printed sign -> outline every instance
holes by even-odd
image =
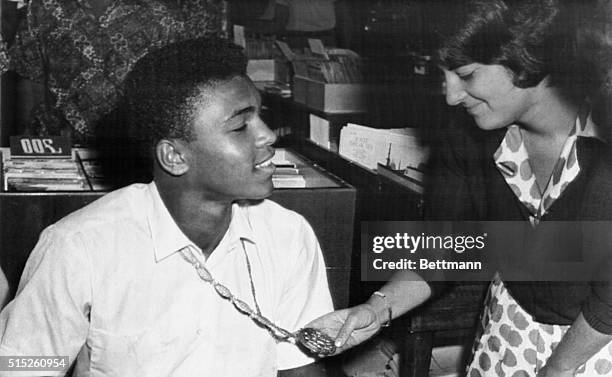
[[[58,157],[65,158],[71,156],[71,141],[69,137],[58,137],[56,136],[46,137],[18,136],[10,137],[10,149],[12,157],[35,157],[39,156],[44,157]]]

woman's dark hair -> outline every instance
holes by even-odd
[[[454,26],[447,28],[437,55],[439,64],[451,69],[475,62],[485,64],[497,64],[507,67],[514,75],[514,85],[524,88],[535,86],[546,77],[550,77],[550,84],[557,87],[574,96],[583,97],[597,86],[598,78],[589,74],[589,65],[593,63],[579,51],[576,35],[580,22],[589,22],[581,19],[582,15],[586,13],[592,1],[530,0],[478,0],[467,2],[465,10],[456,20]]]
[[[591,77],[597,78],[597,87],[589,95],[592,111],[592,117],[596,124],[607,130],[604,137],[612,142],[612,33],[610,33],[610,27],[612,24],[612,1],[607,0],[605,1],[598,1],[597,6],[593,8],[592,16],[585,22],[581,26],[578,31],[578,44],[583,55],[591,60],[588,70]]]

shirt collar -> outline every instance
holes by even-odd
[[[154,253],[156,261],[158,262],[175,253],[187,246],[192,245],[199,251],[199,247],[186,236],[181,230],[172,217],[162,200],[154,181],[147,185],[149,196],[149,200],[147,220],[151,237],[153,241]],[[230,243],[221,242],[218,246],[231,245],[235,242],[243,239],[253,243],[255,242],[253,231],[248,214],[248,209],[236,203],[232,205],[232,216],[228,230],[223,239]]]
[[[585,137],[596,138],[606,143],[606,141],[602,134],[599,126],[592,120],[592,116],[590,111],[583,111],[581,110],[578,115],[575,128],[577,136],[581,137]]]

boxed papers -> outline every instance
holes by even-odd
[[[373,170],[377,168],[378,162],[394,170],[406,169],[406,167],[418,168],[427,163],[429,155],[429,147],[422,145],[417,129],[411,128],[389,129],[377,129],[353,124],[349,124],[341,129],[339,151],[340,155]]]
[[[357,54],[349,50],[336,49],[323,51],[319,48],[318,54],[294,55],[291,61],[295,73],[293,84],[294,101],[302,104],[312,109],[328,113],[363,112],[367,110],[366,101],[367,85],[363,83],[362,66],[361,60]]]
[[[330,84],[295,75],[293,85],[293,96],[295,102],[300,103],[310,108],[328,113],[365,112],[367,108],[367,102],[366,98],[367,86],[363,84],[354,83]]]

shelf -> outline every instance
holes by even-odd
[[[304,140],[290,147],[313,162],[314,166],[319,166],[355,187],[357,191],[357,218],[361,221],[379,221],[392,220],[399,221],[403,220],[414,221],[422,219],[423,199],[421,194],[411,189],[380,176],[374,171],[363,167],[341,156],[337,153],[327,150],[308,140]]]
[[[305,158],[292,151],[281,148],[277,150],[273,161],[289,162],[295,165],[297,170],[297,174],[280,176],[276,172],[272,179],[275,180],[275,189],[279,190],[309,188],[307,189],[334,188],[338,188],[346,184],[320,167],[314,165]],[[88,170],[83,168],[84,162],[92,158],[95,162],[96,155],[95,151],[75,148],[73,151],[73,156],[70,161],[74,164],[75,170],[83,184],[82,189],[71,189],[69,185],[66,189],[54,191],[46,189],[37,190],[33,189],[29,191],[21,190],[15,190],[7,191],[5,187],[0,187],[0,192],[8,193],[8,192],[36,194],[42,193],[95,192],[101,193],[110,191],[109,186],[105,188],[95,187],[95,185],[93,190],[90,183],[91,179],[86,172]],[[6,148],[0,148],[0,178],[4,178],[3,172],[3,167],[10,158],[10,151]],[[38,173],[37,177],[53,177],[56,172],[52,171],[47,174]],[[45,165],[49,165],[53,166],[54,162],[61,161],[56,159],[45,159]],[[23,159],[18,159],[17,162],[28,161]],[[66,160],[61,160],[62,164],[66,164]]]

